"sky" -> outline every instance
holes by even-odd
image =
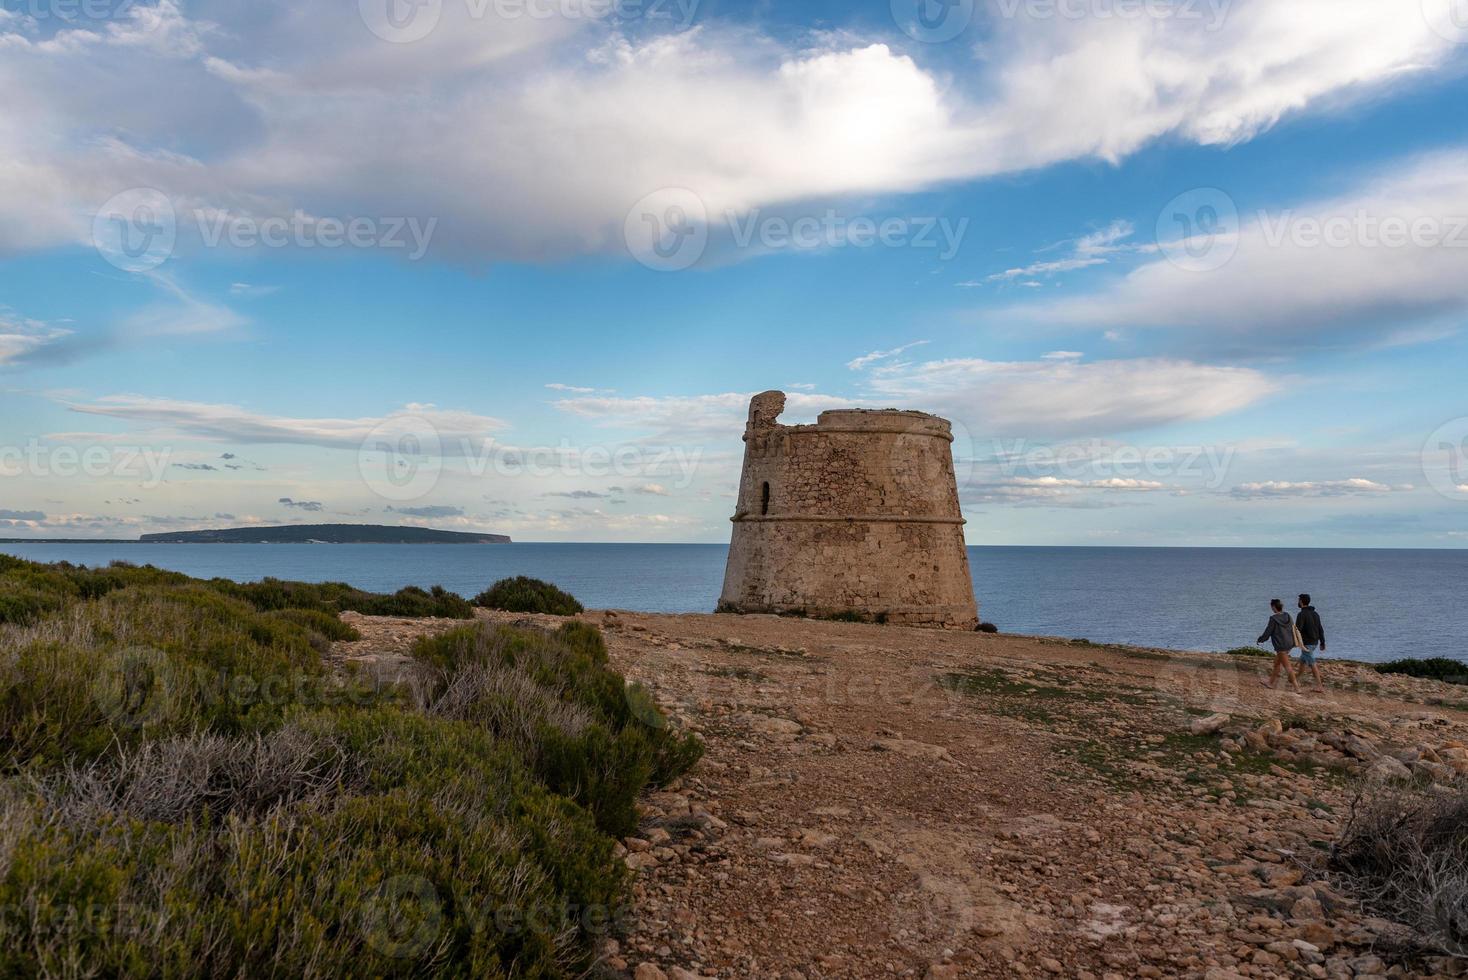
[[[953,420],[956,467],[970,544],[1463,548],[1468,532],[1468,0],[864,0],[736,3],[725,0],[0,0],[0,370],[0,536],[92,538],[247,524],[380,522],[510,534],[518,541],[726,542],[750,395],[774,387],[789,393],[786,423],[841,407],[921,409]]]

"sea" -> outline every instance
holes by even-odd
[[[1226,549],[1079,547],[970,547],[969,556],[981,617],[1007,632],[1201,651],[1220,651],[1253,644],[1269,617],[1268,601],[1278,596],[1293,612],[1297,593],[1310,592],[1325,624],[1329,656],[1369,661],[1440,656],[1468,661],[1468,550]],[[0,544],[0,551],[35,561],[103,565],[115,560],[154,565],[198,576],[248,581],[268,577],[308,581],[341,581],[370,591],[392,591],[407,585],[440,585],[470,598],[501,577],[527,575],[552,581],[591,607],[656,612],[711,612],[718,601],[727,551],[726,545],[522,543],[491,545],[152,544],[100,543]]]

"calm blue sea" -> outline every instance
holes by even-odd
[[[1269,598],[1282,597],[1292,611],[1296,593],[1310,591],[1324,620],[1331,656],[1366,660],[1446,656],[1468,661],[1468,550],[1321,550],[978,547],[968,549],[982,616],[1005,631],[1198,650],[1221,650],[1252,643],[1265,626]],[[588,544],[434,545],[303,545],[119,544],[0,544],[0,551],[33,560],[101,564],[114,560],[147,563],[197,576],[252,580],[266,576],[309,581],[342,581],[373,591],[439,584],[469,597],[501,577],[523,574],[550,580],[578,596],[588,606],[659,612],[712,611],[722,585],[725,545]]]

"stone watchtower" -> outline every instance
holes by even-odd
[[[951,425],[944,419],[914,411],[839,410],[823,412],[815,425],[782,426],[777,420],[785,405],[785,393],[770,390],[752,399],[745,435],[745,458],[720,609],[727,612],[789,613],[825,617],[854,615],[869,621],[969,630],[977,627],[977,610],[965,548],[953,462]]]

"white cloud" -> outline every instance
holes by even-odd
[[[752,393],[729,393],[683,396],[639,396],[617,397],[585,396],[558,400],[553,404],[560,410],[603,427],[634,429],[657,434],[666,438],[699,441],[710,439],[737,439],[743,432]],[[782,422],[811,421],[823,410],[853,407],[853,399],[817,394],[793,392],[788,395]]]
[[[1224,266],[1210,271],[1189,270],[1164,258],[1145,264],[1098,293],[1015,307],[1005,313],[1039,323],[1118,327],[1193,327],[1219,334],[1302,334],[1327,328],[1375,332],[1378,336],[1410,342],[1442,336],[1440,331],[1412,329],[1414,323],[1468,310],[1468,150],[1455,150],[1397,164],[1398,170],[1342,196],[1285,211],[1246,215],[1240,226],[1236,252]]]
[[[1118,220],[1107,227],[1073,240],[1056,244],[1041,250],[1047,252],[1062,248],[1071,252],[1067,258],[1040,261],[1021,267],[1013,268],[988,276],[983,282],[1011,282],[1019,280],[1018,285],[1033,288],[1043,284],[1032,280],[1036,276],[1051,277],[1061,273],[1107,264],[1111,261],[1111,256],[1121,253],[1156,252],[1156,244],[1127,242],[1135,233],[1135,227],[1129,222]],[[978,285],[978,283],[964,283],[960,285]]]
[[[632,203],[660,187],[690,187],[714,216],[817,197],[902,192],[1086,157],[1117,159],[1169,133],[1206,145],[1247,139],[1287,114],[1343,97],[1371,93],[1441,65],[1454,46],[1392,0],[1235,0],[1219,30],[1186,18],[996,19],[986,57],[956,77],[943,76],[889,45],[827,33],[803,49],[728,24],[632,39],[596,18],[471,17],[478,5],[444,4],[440,29],[416,44],[389,44],[372,37],[347,4],[205,4],[208,20],[189,18],[173,0],[160,0],[103,29],[29,36],[11,18],[0,24],[0,86],[28,97],[9,101],[0,120],[0,248],[24,249],[87,241],[92,210],[120,189],[151,185],[169,193],[185,216],[195,208],[266,214],[439,216],[434,248],[473,256],[533,258],[621,249],[621,225]]]
[[[230,295],[248,297],[264,297],[278,293],[281,287],[274,285],[263,285],[240,282],[234,282],[229,288]]]
[[[923,340],[914,342],[888,350],[873,351],[849,361],[845,366],[849,369],[855,371],[863,370],[875,363],[895,357],[915,347],[926,345],[930,341]]]
[[[602,389],[590,387],[576,386],[559,383],[548,383],[543,386],[549,390],[570,394],[609,394],[614,393],[614,389]]]
[[[184,435],[238,444],[292,444],[358,450],[371,437],[386,439],[393,433],[410,433],[436,440],[444,456],[473,452],[507,424],[500,420],[464,411],[446,410],[430,405],[413,404],[383,416],[348,419],[330,418],[294,418],[253,412],[242,407],[130,395],[112,395],[89,402],[65,402],[71,411],[153,424]]]
[[[1276,481],[1248,483],[1237,486],[1231,492],[1233,496],[1249,499],[1314,497],[1327,497],[1388,494],[1415,490],[1412,485],[1388,485],[1361,478],[1333,481],[1284,482]]]
[[[1064,436],[1105,434],[1217,417],[1250,406],[1275,392],[1279,381],[1249,368],[1206,365],[1183,360],[1150,358],[1083,363],[1072,359],[1023,362],[1000,362],[969,358],[932,361],[873,372],[871,383],[876,392],[961,422],[972,432],[988,435]]]
[[[22,361],[44,348],[70,335],[70,331],[52,326],[38,321],[14,317],[0,310],[0,367]]]

